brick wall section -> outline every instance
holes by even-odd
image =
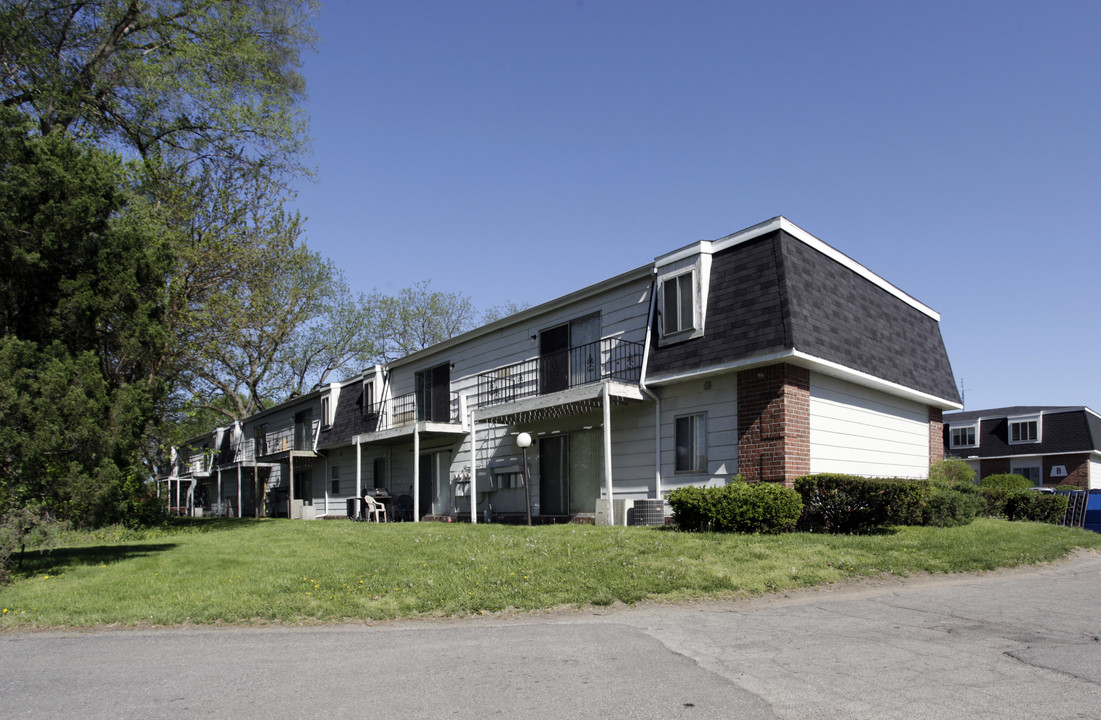
[[[786,364],[780,364],[738,372],[738,471],[749,480],[779,482],[790,486],[795,478],[809,473],[809,370]]]
[[[944,445],[943,412],[940,408],[929,407],[929,459],[930,465],[944,459]]]
[[[1046,457],[1042,459],[1043,484],[1050,487],[1054,487],[1060,484],[1074,484],[1083,489],[1089,489],[1089,455],[1082,455],[1063,455]],[[1051,478],[1051,467],[1057,465],[1065,466],[1068,476],[1064,478]]]

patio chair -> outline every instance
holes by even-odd
[[[364,495],[365,511],[367,520],[372,520],[376,522],[386,522],[387,520],[385,507],[379,502],[369,495]]]

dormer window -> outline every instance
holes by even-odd
[[[695,290],[695,272],[687,272],[665,280],[662,285],[663,298],[662,303],[662,327],[663,335],[667,337],[695,329]]]
[[[1009,418],[1009,426],[1008,431],[1010,444],[1015,444],[1034,443],[1039,442],[1041,438],[1040,427],[1040,416]]]
[[[711,253],[701,246],[680,251],[659,261],[655,286],[658,340],[660,345],[672,344],[704,336],[711,264]]]
[[[322,427],[327,428],[331,426],[332,420],[331,399],[329,396],[321,397],[321,405]]]
[[[950,433],[950,448],[965,448],[977,446],[977,429],[976,425],[972,424],[971,425],[951,426]]]

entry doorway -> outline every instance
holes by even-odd
[[[593,430],[540,438],[539,450],[540,487],[539,494],[541,515],[563,516],[595,512],[595,501],[599,494],[603,457],[603,447],[600,433]]]
[[[421,454],[419,460],[419,509],[422,517],[429,514],[438,515],[446,515],[451,513],[450,483],[449,478],[450,454],[443,452]]]

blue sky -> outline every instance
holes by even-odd
[[[718,238],[780,214],[942,313],[942,333],[968,410],[1020,404],[1087,405],[1101,412],[1096,369],[1101,359],[1101,241],[1094,216],[1101,203],[1101,2],[796,2],[455,0],[390,2],[325,0],[314,23],[321,41],[304,62],[316,181],[300,183],[297,206],[306,217],[310,247],[333,259],[356,290],[393,292],[428,278],[436,289],[465,293],[482,309],[514,301],[536,304],[644,264],[661,254],[697,240]]]

